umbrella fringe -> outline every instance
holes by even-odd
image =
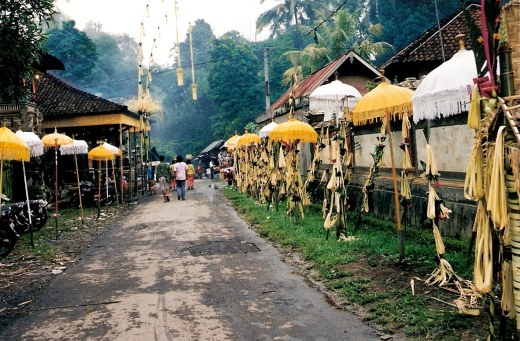
[[[359,112],[353,115],[353,125],[364,125],[374,123],[381,121],[381,118],[385,116],[387,112],[390,112],[391,117],[394,121],[397,115],[397,119],[402,119],[403,114],[405,113],[409,116],[412,112],[412,102],[389,107],[388,108],[371,110],[363,112]]]
[[[423,119],[432,120],[438,118],[453,116],[467,111],[470,100],[471,87],[464,86],[457,89],[442,91],[436,93],[426,94],[413,100],[413,121],[416,123]]]

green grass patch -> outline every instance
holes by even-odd
[[[346,298],[349,302],[362,307],[364,320],[375,323],[388,333],[401,332],[414,339],[421,340],[432,339],[453,340],[470,339],[475,340],[484,339],[486,318],[482,317],[469,317],[462,315],[454,308],[429,298],[429,291],[422,295],[412,296],[409,281],[414,277],[426,279],[436,266],[434,237],[430,229],[411,227],[407,229],[405,237],[405,250],[406,258],[404,264],[398,262],[396,223],[384,221],[368,216],[363,217],[362,225],[355,234],[355,240],[348,242],[337,242],[335,236],[335,231],[331,231],[330,237],[326,240],[321,209],[318,205],[307,207],[304,221],[296,223],[285,216],[285,203],[280,203],[278,212],[272,207],[268,208],[266,204],[261,205],[246,195],[231,188],[225,188],[224,193],[238,213],[256,230],[259,235],[280,246],[283,251],[297,251],[304,260],[312,264],[326,288]],[[445,256],[459,276],[471,279],[473,259],[467,259],[468,240],[443,237],[446,248]],[[448,301],[450,300],[443,291],[432,287],[432,296]],[[355,213],[348,217],[349,224],[355,221]],[[352,232],[352,225],[348,226],[348,233]]]
[[[1,260],[4,262],[11,262],[21,258],[33,258],[37,260],[47,261],[51,261],[57,257],[78,252],[89,245],[79,245],[85,241],[90,241],[96,234],[101,232],[103,227],[122,212],[122,208],[116,206],[102,207],[103,216],[103,220],[97,220],[97,208],[84,208],[84,224],[81,223],[79,209],[75,208],[60,208],[57,231],[59,236],[56,240],[56,222],[52,208],[48,209],[49,217],[47,222],[41,230],[33,232],[33,238],[34,246],[31,246],[30,238],[30,234],[23,234],[18,240],[12,253]],[[74,242],[78,245],[73,246]]]

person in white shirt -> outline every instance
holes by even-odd
[[[185,196],[186,188],[186,172],[187,166],[185,162],[183,162],[183,158],[181,155],[177,155],[176,159],[176,163],[175,163],[173,168],[175,177],[176,185],[176,189],[178,196],[178,200],[186,200]]]

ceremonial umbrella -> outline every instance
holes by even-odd
[[[352,112],[353,125],[361,125],[381,120],[386,121],[386,130],[389,138],[390,152],[394,190],[395,207],[397,223],[398,239],[398,246],[400,258],[404,259],[404,245],[403,232],[401,227],[398,192],[393,147],[393,141],[390,128],[390,119],[397,116],[401,119],[403,115],[409,116],[412,112],[412,101],[413,91],[406,88],[393,85],[386,82],[383,78],[380,84],[362,97]]]
[[[245,133],[237,139],[236,143],[236,147],[247,146],[247,145],[258,144],[262,141],[259,135],[252,133]]]
[[[283,141],[288,143],[297,142],[295,141],[304,142],[317,143],[318,135],[312,126],[306,123],[300,121],[294,118],[289,119],[289,120],[274,127],[269,134],[269,138],[274,141]]]
[[[0,207],[1,207],[3,168],[3,160],[20,161],[29,161],[30,157],[30,152],[29,148],[23,139],[14,133],[6,127],[2,127],[0,130]]]
[[[88,159],[98,161],[98,169],[99,167],[98,176],[98,219],[100,215],[101,188],[101,162],[104,161],[113,160],[115,157],[114,151],[107,148],[102,144],[92,149],[88,154]],[[107,199],[108,201],[108,196]]]
[[[56,240],[58,237],[58,214],[59,216],[58,209],[58,146],[69,144],[74,141],[69,137],[67,135],[58,133],[56,127],[54,133],[48,134],[42,137],[42,142],[45,147],[54,147],[55,153],[55,234]]]
[[[29,148],[31,157],[38,157],[43,155],[43,144],[41,140],[35,133],[31,132],[24,132],[20,130],[16,131],[16,135],[23,139]],[[22,159],[22,165],[24,177],[24,182],[26,198],[27,205],[28,211],[28,216],[30,228],[30,238],[31,246],[35,247],[34,246],[32,216],[30,208],[28,191],[26,174],[25,167],[25,163]]]
[[[235,149],[236,147],[237,140],[241,137],[239,136],[241,135],[235,134],[227,140],[226,141],[224,145],[225,146],[227,147],[228,151],[231,151]]]
[[[273,121],[271,122],[262,128],[261,129],[259,132],[260,139],[261,138],[268,138],[271,131],[278,125],[276,122]]]
[[[342,113],[345,106],[350,110],[354,108],[359,100],[362,96],[360,92],[355,88],[338,80],[332,82],[321,86],[315,89],[309,96],[309,110],[321,110],[325,111],[325,116],[324,121],[330,120],[330,116],[326,115],[332,112]]]
[[[73,155],[75,162],[77,179],[78,187],[78,194],[82,224],[84,224],[84,216],[82,202],[82,197],[80,181],[77,157],[78,154],[88,154],[88,144],[83,140],[75,140],[75,138],[71,144],[63,145],[60,148],[60,153],[63,155]]]
[[[110,150],[111,150],[115,157],[116,156],[122,156],[122,151],[117,147],[108,143],[104,142],[102,145],[106,148]],[[114,179],[114,183],[116,181],[115,176],[114,161],[113,159],[111,163],[112,165],[112,175]],[[116,203],[118,203],[118,195],[117,186],[114,186],[116,194]],[[106,187],[107,195],[108,198],[108,184]],[[106,167],[107,175],[107,180],[108,178],[108,167]]]
[[[415,123],[423,119],[432,120],[436,118],[452,116],[464,112],[468,111],[468,107],[474,78],[477,78],[478,74],[474,54],[472,51],[464,50],[459,50],[451,59],[445,62],[428,74],[421,82],[413,94],[413,119]]]

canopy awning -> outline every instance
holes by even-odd
[[[94,115],[83,116],[54,118],[45,118],[42,124],[44,129],[58,128],[81,127],[97,126],[116,125],[125,125],[131,127],[133,131],[150,131],[150,123],[127,115],[123,113],[116,113],[112,114]]]

